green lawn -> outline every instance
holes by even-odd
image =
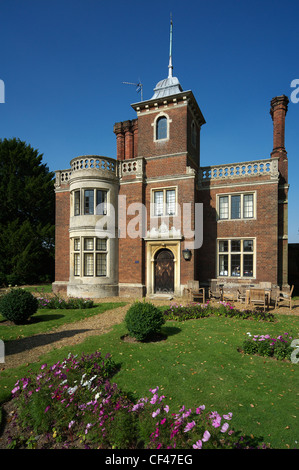
[[[181,405],[192,407],[204,404],[207,409],[216,410],[220,413],[232,411],[233,415],[232,425],[238,430],[261,437],[274,448],[298,448],[298,398],[299,382],[298,377],[299,365],[288,362],[282,362],[269,358],[243,355],[237,351],[248,331],[252,334],[268,334],[278,335],[285,332],[292,332],[294,338],[299,338],[299,317],[277,315],[278,322],[273,323],[217,317],[212,317],[182,322],[167,322],[163,328],[164,332],[168,334],[167,340],[154,343],[126,343],[120,339],[126,332],[125,324],[116,325],[111,332],[100,336],[92,336],[82,343],[71,348],[73,354],[90,353],[100,349],[104,354],[111,353],[113,358],[121,367],[113,379],[121,388],[132,393],[137,397],[148,395],[148,389],[158,385],[163,392],[172,411],[176,412]],[[40,359],[38,363],[0,372],[0,402],[8,400],[12,389],[17,379],[26,375],[30,369],[37,371],[44,362],[51,364],[66,357],[70,351],[68,348],[54,350]]]
[[[32,321],[26,325],[6,325],[5,320],[0,313],[0,338],[4,341],[19,339],[60,327],[64,324],[77,322],[84,319],[104,312],[104,311],[119,307],[126,305],[125,301],[116,303],[101,303],[92,308],[84,309],[39,309],[31,318]]]
[[[26,290],[30,292],[41,293],[51,293],[52,291],[52,284],[43,284],[45,285],[28,286],[24,287],[20,286],[25,290]]]

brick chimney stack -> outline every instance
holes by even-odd
[[[279,157],[279,170],[283,180],[286,184],[288,180],[288,168],[287,153],[285,147],[285,118],[288,108],[289,99],[286,95],[282,95],[272,99],[270,112],[273,122],[273,149],[271,153],[271,157]]]
[[[289,187],[288,182],[288,162],[287,153],[285,149],[285,118],[288,108],[289,99],[285,95],[281,95],[272,99],[270,112],[273,122],[273,149],[271,153],[271,158],[278,158],[278,168],[280,176],[278,191],[278,233],[279,245],[278,268],[278,280],[282,288],[288,287],[288,191]]]
[[[122,122],[115,123],[114,128],[114,133],[116,134],[117,142],[117,160],[124,160],[131,159],[137,157],[138,133],[138,119],[129,120]]]

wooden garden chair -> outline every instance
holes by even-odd
[[[237,301],[241,303],[245,303],[246,301],[246,292],[244,288],[241,288],[237,290]]]
[[[214,282],[211,282],[211,286],[209,289],[209,299],[213,299],[223,301],[223,287],[218,285]]]
[[[194,302],[203,302],[201,303],[205,304],[205,288],[200,288],[197,290],[192,290],[191,293],[191,301]]]
[[[205,292],[205,288],[200,288],[199,285],[199,281],[188,281],[187,285],[187,289],[189,301],[194,302],[200,302],[205,303],[205,297],[206,299]]]
[[[250,304],[256,305],[260,305],[264,307],[264,311],[265,313],[266,303],[266,294],[265,289],[250,289]]]
[[[291,310],[292,302],[292,294],[294,289],[294,285],[293,284],[289,292],[282,291],[278,291],[277,294],[275,303],[275,307],[276,309],[280,302],[288,302],[290,306],[290,310]]]

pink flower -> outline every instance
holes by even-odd
[[[196,425],[195,421],[191,421],[193,422],[188,423],[185,428],[184,431],[184,432],[188,432],[189,431]]]
[[[223,433],[226,432],[229,427],[229,424],[228,423],[224,423],[220,431]]]
[[[169,406],[167,405],[163,407],[165,408],[164,409],[166,412],[167,414],[169,411]]]
[[[50,408],[50,406],[47,406],[44,412],[45,414]]]
[[[160,413],[160,409],[159,408],[154,412],[152,414],[153,419],[155,417]]]
[[[221,421],[221,417],[219,415],[213,420],[212,425],[213,427],[218,428],[220,425]]]
[[[203,441],[199,440],[195,443],[197,444],[193,444],[193,448],[196,449],[201,449],[202,447],[202,442]]]
[[[203,411],[205,409],[205,405],[202,405],[197,408],[196,409],[196,414],[200,414],[202,410]]]
[[[155,393],[150,401],[151,404],[155,404],[158,398],[158,395],[156,394]]]
[[[230,411],[227,415],[223,415],[223,418],[227,420],[230,420],[232,418],[232,414]]]
[[[203,442],[207,442],[210,438],[211,436],[209,432],[207,431],[205,431],[202,439]]]

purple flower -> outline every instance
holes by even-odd
[[[17,386],[12,390],[13,395],[14,394],[19,390],[21,389],[19,388],[21,387]]]
[[[155,404],[158,398],[158,395],[156,394],[155,393],[150,401],[151,404]]]
[[[188,423],[185,428],[184,431],[184,432],[188,432],[189,431],[196,425],[195,421],[191,421],[193,422]]]
[[[154,412],[152,414],[153,419],[155,417],[160,413],[160,409],[159,408]]]

